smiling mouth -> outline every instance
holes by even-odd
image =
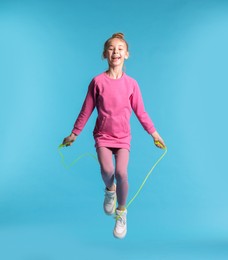
[[[120,57],[112,57],[112,61],[113,59],[115,61],[120,59]]]

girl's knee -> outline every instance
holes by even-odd
[[[120,183],[124,182],[128,182],[128,175],[126,171],[117,171],[116,170],[115,177],[117,181],[118,182],[122,182]]]
[[[103,176],[110,176],[114,175],[114,167],[105,167],[101,169],[101,172]]]

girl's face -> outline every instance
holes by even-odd
[[[113,38],[110,42],[107,49],[106,49],[104,57],[107,58],[108,62],[110,67],[123,66],[124,62],[124,60],[128,58],[129,56],[129,55],[126,44],[125,42],[117,38]]]

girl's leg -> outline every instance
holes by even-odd
[[[113,191],[115,190],[114,179],[114,167],[112,157],[113,153],[111,152],[113,151],[108,148],[104,147],[99,147],[101,148],[97,148],[97,152],[99,163],[100,163],[101,171],[102,178],[105,184],[107,189]]]
[[[117,149],[115,153],[116,167],[115,171],[115,175],[117,183],[117,191],[116,189],[117,194],[118,208],[120,210],[124,210],[125,208],[128,192],[128,172],[127,172],[129,157],[129,151],[126,149]]]

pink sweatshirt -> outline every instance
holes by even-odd
[[[105,72],[95,77],[94,77],[89,86],[88,91],[81,110],[75,123],[72,132],[77,135],[79,135],[96,106],[98,115],[93,133],[95,141],[96,148],[104,146],[104,147],[123,148],[130,150],[131,133],[130,132],[130,118],[132,109],[145,130],[150,134],[156,130],[152,121],[145,110],[140,90],[138,84],[135,80],[124,73],[122,77],[118,79],[112,79],[107,76]]]

